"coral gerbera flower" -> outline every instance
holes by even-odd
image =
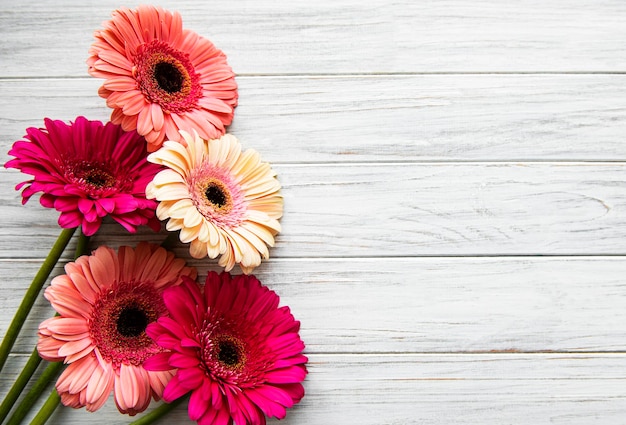
[[[261,263],[261,257],[269,258],[268,246],[274,246],[274,237],[280,230],[278,219],[282,216],[283,200],[279,192],[280,186],[275,174],[268,163],[261,162],[258,152],[250,148],[242,153],[240,144],[234,136],[227,134],[221,138],[207,141],[200,138],[196,132],[195,138],[185,132],[181,132],[186,142],[186,146],[168,140],[160,150],[149,155],[147,160],[170,168],[159,172],[146,188],[147,198],[160,201],[157,210],[157,217],[162,220],[169,218],[166,228],[171,231],[180,230],[180,241],[190,244],[190,253],[195,258],[209,257],[214,259],[220,254],[219,264],[229,271],[238,263],[245,274]]]
[[[107,105],[113,109],[111,121],[121,125],[127,131],[136,130],[147,139],[149,152],[158,149],[165,139],[181,141],[179,131],[196,129],[203,138],[216,138],[225,133],[225,126],[231,123],[238,96],[234,73],[227,63],[226,56],[208,40],[187,29],[183,29],[181,16],[158,7],[143,5],[134,10],[121,8],[113,12],[113,19],[102,24],[104,28],[95,32],[96,41],[92,45],[87,62],[91,76],[106,79],[98,94],[107,100]]]
[[[286,414],[286,409],[299,402],[304,395],[302,383],[307,373],[305,365],[308,359],[302,354],[304,345],[298,334],[300,322],[296,321],[287,306],[279,307],[279,296],[261,284],[255,277],[246,275],[232,276],[227,272],[220,273],[209,272],[204,287],[189,279],[185,279],[182,285],[164,290],[164,297],[170,316],[161,318],[148,326],[147,332],[165,351],[154,356],[144,364],[148,370],[164,370],[179,368],[164,390],[163,399],[168,403],[191,391],[188,410],[189,417],[201,425],[228,425],[234,421],[237,425],[254,424],[266,424],[265,415],[282,419]]]
[[[57,381],[56,387],[63,404],[76,408],[86,406],[88,411],[94,411],[102,407],[112,390],[118,410],[133,415],[146,409],[152,398],[159,400],[165,386],[174,373],[170,370],[148,371],[143,368],[144,361],[154,355],[163,351],[145,332],[147,325],[166,315],[167,311],[161,295],[164,289],[180,284],[183,276],[195,278],[196,270],[185,266],[185,262],[159,246],[143,242],[134,249],[124,246],[116,253],[113,249],[101,246],[89,256],[82,256],[65,266],[66,274],[54,278],[44,295],[60,315],[46,320],[40,324],[37,348],[41,357],[50,361],[63,361],[69,364]]]
[[[24,188],[22,192],[22,203],[26,203],[33,194],[41,192],[40,202],[44,207],[53,208],[60,212],[58,223],[62,228],[74,228],[82,225],[83,234],[90,236],[100,228],[103,217],[109,215],[129,231],[134,232],[139,225],[149,224],[156,232],[161,226],[155,215],[156,202],[145,198],[145,187],[161,168],[148,162],[144,139],[135,132],[124,132],[120,126],[109,123],[105,125],[99,121],[91,121],[79,116],[73,123],[67,124],[61,121],[45,119],[45,129],[28,128],[23,140],[16,141],[8,154],[16,157],[6,163],[5,167],[18,169],[24,173],[32,175],[33,179],[20,183],[15,189]]]

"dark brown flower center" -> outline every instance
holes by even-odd
[[[144,360],[152,355],[162,351],[150,337],[145,332],[148,324],[155,321],[167,311],[161,296],[152,283],[133,282],[117,283],[104,292],[94,304],[89,321],[90,333],[91,338],[105,360],[112,362],[115,367],[124,364],[140,365]]]
[[[212,183],[207,186],[205,190],[205,195],[208,201],[219,208],[225,205],[227,200],[227,196],[221,187],[218,184]]]
[[[232,196],[224,183],[216,179],[209,179],[204,185],[204,189],[203,191],[206,201],[213,209],[216,212],[224,214],[230,212],[233,206]]]
[[[241,369],[244,366],[246,358],[243,345],[239,339],[229,336],[223,336],[218,338],[215,344],[215,354],[218,362],[228,369],[233,370]]]
[[[115,186],[116,178],[109,173],[101,169],[93,168],[89,168],[85,170],[84,169],[84,173],[81,177],[87,184],[95,188],[101,189],[104,188],[109,188]]]
[[[149,102],[157,104],[165,111],[171,113],[182,113],[195,109],[198,105],[198,100],[203,96],[203,88],[199,81],[199,76],[195,71],[188,54],[174,49],[166,43],[154,40],[141,46],[134,60],[135,67],[133,73],[139,88]]]
[[[148,324],[148,317],[145,311],[135,306],[129,306],[121,311],[117,320],[117,329],[120,334],[125,337],[135,337],[141,335],[145,330]]]
[[[169,93],[175,93],[181,91],[185,80],[185,76],[181,72],[179,68],[170,62],[158,62],[154,68],[154,77],[156,80],[159,87],[163,90]]]

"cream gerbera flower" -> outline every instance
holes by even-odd
[[[269,164],[261,161],[259,153],[252,149],[242,152],[240,143],[234,136],[227,134],[218,139],[205,141],[194,132],[193,136],[186,132],[180,131],[187,145],[167,140],[162,148],[148,156],[148,161],[169,167],[156,175],[146,189],[147,198],[160,201],[156,213],[160,220],[170,219],[165,227],[170,231],[180,230],[180,241],[190,244],[190,254],[195,258],[220,256],[219,265],[229,271],[238,263],[246,275],[261,263],[261,258],[269,258],[268,246],[274,246],[274,237],[281,229],[278,219],[282,216],[283,204],[279,182]]]

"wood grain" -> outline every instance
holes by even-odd
[[[626,269],[626,74],[626,3],[619,0],[421,1],[294,0],[289,2],[164,0],[158,3],[182,14],[185,26],[214,41],[228,56],[240,86],[240,103],[230,131],[274,165],[284,189],[286,216],[271,258],[255,272],[300,319],[310,365],[306,397],[283,421],[269,420],[269,424],[361,424],[370,425],[531,424],[622,425],[626,408],[626,295],[624,280]],[[80,115],[105,121],[110,113],[96,91],[102,81],[88,77],[85,62],[93,33],[120,3],[116,1],[25,0],[0,4],[0,152],[6,152],[29,126],[41,126],[44,116],[68,120]],[[25,178],[13,170],[0,169],[0,334],[4,333],[24,291],[59,232],[56,213],[32,202],[23,207],[14,186]],[[35,342],[36,326],[53,312],[40,297],[0,378],[0,397],[5,394]],[[130,236],[108,219],[91,246],[161,242],[168,234],[145,230]],[[49,424],[128,423],[110,402],[97,414],[64,409],[55,414]],[[190,423],[182,406],[161,423]],[[214,261],[192,260],[202,275],[217,268]],[[176,242],[174,252],[189,259],[187,246]]]
[[[316,77],[238,77],[240,100],[233,125],[228,129],[247,146],[257,149],[266,161],[292,163],[414,161],[574,161],[623,160],[626,156],[626,143],[622,140],[626,130],[626,75],[452,75]],[[42,127],[44,117],[70,121],[81,115],[104,121],[109,120],[110,110],[96,92],[102,80],[86,78],[82,79],[0,79],[4,112],[0,117],[0,148],[6,152],[12,142],[22,137],[28,126]]]
[[[290,306],[294,315],[302,324],[301,334],[310,353],[421,353],[585,351],[590,352],[626,351],[626,315],[623,277],[626,273],[626,264],[621,257],[585,257],[469,258],[284,259],[268,261],[254,272],[257,277],[281,296],[282,304]],[[0,287],[0,311],[15,311],[26,286],[40,264],[36,261],[23,261],[4,285]],[[15,351],[27,354],[35,344],[37,324],[54,314],[47,302],[41,297],[34,314],[28,319]],[[217,267],[198,260],[189,263],[197,266],[202,280],[209,269],[219,271]],[[10,315],[0,315],[0,334],[8,327]],[[5,271],[10,262],[5,261],[0,263]],[[57,267],[55,275],[63,272]]]
[[[183,1],[163,0],[158,4],[181,13],[185,26],[210,39],[226,53],[233,68],[239,74],[304,74],[442,72],[622,72],[626,70],[626,57],[622,54],[626,41],[626,6],[619,0],[597,0],[554,1],[527,0],[503,3],[496,0],[482,0],[469,3],[460,0],[438,1],[336,0],[275,2],[250,0],[209,4],[190,0]],[[19,2],[2,2],[0,9],[0,38],[8,48],[0,50],[0,76],[84,76],[86,71],[85,62],[93,33],[121,2],[114,0],[101,0],[94,4],[72,0],[23,0]],[[122,4],[132,6],[142,2],[133,0]]]
[[[284,226],[270,255],[277,258],[356,257],[507,255],[597,255],[626,253],[626,222],[625,163],[494,163],[380,164],[346,164],[274,165],[282,184],[285,203]],[[36,201],[24,208],[13,190],[14,185],[24,177],[7,169],[0,184],[5,244],[0,247],[0,258],[43,258],[59,232],[54,211],[42,212]],[[120,238],[128,240],[129,236],[118,224],[103,227],[102,235],[95,238],[96,243],[115,242]],[[147,230],[150,238],[159,238]],[[41,243],[23,243],[24,239]]]
[[[310,355],[309,374],[305,383],[307,394],[301,403],[289,411],[284,421],[269,420],[268,424],[337,423],[374,425],[387,424],[420,424],[447,425],[452,423],[497,425],[558,424],[621,423],[626,402],[624,369],[626,365],[626,355],[481,354],[449,355],[432,354],[428,355]],[[106,406],[96,414],[90,414],[83,410],[61,409],[56,411],[51,422],[69,425],[89,423],[106,425],[114,418],[116,424],[129,423],[131,419],[119,415],[115,409],[113,400],[109,399]],[[189,423],[184,404],[167,416],[161,423]],[[6,384],[10,375],[4,373],[0,378],[0,384]]]

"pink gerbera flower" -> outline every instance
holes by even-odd
[[[69,365],[55,383],[63,405],[79,408],[85,406],[90,412],[99,409],[113,390],[116,404],[120,412],[133,415],[146,409],[152,398],[158,400],[162,395],[164,387],[174,374],[172,370],[148,371],[142,366],[145,360],[164,350],[145,333],[146,325],[168,314],[162,296],[162,291],[180,283],[183,276],[195,278],[196,270],[185,266],[185,262],[159,246],[143,242],[134,249],[122,246],[117,254],[112,248],[101,246],[90,256],[82,256],[65,266],[66,274],[53,279],[44,295],[60,315],[46,320],[40,324],[38,350],[41,357],[50,361],[63,361]]]
[[[120,126],[109,123],[105,125],[99,121],[90,121],[83,117],[77,117],[74,123],[67,124],[61,121],[45,119],[45,129],[28,128],[24,140],[16,141],[8,154],[16,157],[6,163],[5,167],[18,169],[24,173],[32,175],[33,179],[20,183],[15,189],[24,188],[22,192],[22,203],[26,203],[34,193],[43,192],[39,201],[44,207],[53,208],[60,212],[59,225],[64,228],[82,227],[83,233],[88,236],[94,234],[100,226],[103,217],[109,215],[129,231],[134,232],[139,225],[149,224],[156,232],[161,228],[155,213],[157,202],[145,198],[145,187],[160,170],[159,166],[147,162],[144,139],[135,132],[124,132]]]
[[[179,133],[180,129],[190,132],[194,129],[206,140],[221,136],[232,120],[238,97],[234,73],[227,63],[225,54],[208,40],[187,29],[183,29],[181,16],[158,7],[143,5],[134,10],[121,8],[113,12],[113,19],[103,23],[103,29],[95,32],[96,39],[89,52],[88,71],[92,76],[106,79],[98,94],[107,100],[107,105],[113,109],[111,121],[121,125],[127,131],[136,130],[147,139],[149,152],[158,149],[166,138],[184,143]]]
[[[287,306],[278,308],[279,296],[264,286],[253,276],[246,275],[232,276],[227,272],[210,272],[203,288],[190,279],[185,279],[182,285],[164,290],[164,297],[170,316],[161,318],[148,326],[147,332],[165,351],[146,361],[145,366],[148,370],[166,370],[178,367],[176,374],[164,389],[163,397],[166,402],[170,402],[191,391],[188,411],[189,417],[201,425],[226,425],[234,422],[238,425],[266,423],[265,415],[284,419],[287,408],[299,402],[304,394],[302,383],[307,372],[305,365],[307,359],[302,353],[304,345],[298,334],[300,323],[294,319]]]

